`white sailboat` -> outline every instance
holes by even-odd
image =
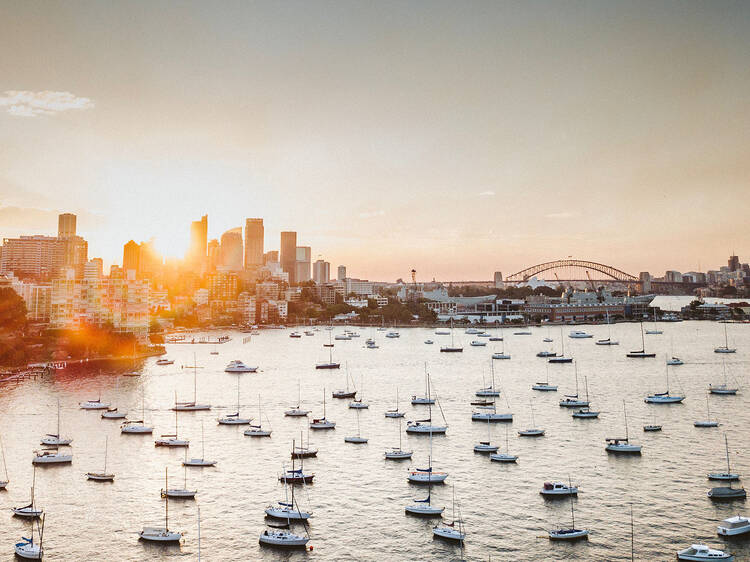
[[[189,440],[179,439],[178,434],[178,415],[175,411],[175,434],[163,434],[159,438],[155,440],[155,446],[178,447],[189,447]]]
[[[475,396],[482,397],[495,397],[500,396],[500,391],[495,388],[494,377],[494,362],[492,361],[490,362],[491,370],[491,385],[488,387],[484,387],[479,389],[475,392]]]
[[[13,507],[11,510],[15,516],[27,518],[36,518],[42,516],[43,510],[36,507],[35,504],[35,477],[36,467],[34,467],[30,495],[30,500],[28,504],[20,507]]]
[[[66,438],[61,437],[60,426],[60,402],[58,399],[57,404],[57,429],[55,434],[47,434],[41,441],[41,445],[56,446],[64,446],[72,444],[72,439]]]
[[[727,467],[725,472],[719,472],[709,473],[707,476],[709,480],[732,481],[739,480],[740,476],[739,474],[731,471],[727,437],[725,432],[725,446]]]
[[[548,358],[547,362],[555,364],[572,363],[573,359],[572,357],[567,357],[565,354],[564,343],[565,339],[563,335],[563,328],[561,325],[560,330],[561,334],[560,339],[561,347],[561,351],[560,355],[556,355]]]
[[[151,434],[154,428],[145,424],[145,390],[142,389],[142,413],[141,420],[129,420],[124,422],[121,426],[121,434]]]
[[[727,324],[728,323],[724,322],[725,344],[722,346],[716,347],[714,350],[715,353],[736,353],[736,348],[730,348],[728,345]]]
[[[709,399],[710,393],[706,393],[707,416],[707,420],[702,420],[694,421],[694,427],[709,428],[717,427],[720,425],[718,421],[715,420],[711,420],[710,415],[710,403]]]
[[[428,418],[422,420],[408,421],[406,431],[408,433],[423,434],[427,433],[431,435],[434,433],[439,434],[444,434],[447,430],[447,423],[445,423],[445,418],[441,407],[440,409],[441,415],[443,418],[443,425],[432,425],[431,409],[434,402],[431,398],[431,392],[430,377],[427,373],[427,392]]]
[[[399,444],[398,448],[393,448],[389,451],[385,451],[385,459],[390,460],[397,460],[410,459],[413,453],[411,450],[407,451],[402,449],[402,440],[401,421],[399,418],[399,425],[398,429],[399,437]]]
[[[546,430],[542,429],[536,428],[534,416],[533,403],[530,402],[530,407],[532,423],[531,428],[520,430],[517,432],[520,437],[539,437],[544,436]]]
[[[323,429],[335,429],[336,425],[335,421],[328,420],[326,416],[326,405],[325,386],[323,389],[323,414],[322,418],[317,418],[312,420],[309,425],[310,429],[316,429],[314,430]]]
[[[14,545],[14,549],[16,556],[23,559],[36,560],[42,560],[44,555],[43,544],[44,522],[44,516],[42,516],[41,521],[37,523],[38,532],[39,538],[38,542],[34,542],[34,522],[32,522],[31,529],[31,537],[27,538],[22,536],[22,540]]]
[[[191,490],[187,489],[187,469],[185,463],[183,463],[184,469],[184,484],[183,488],[169,488],[165,477],[165,488],[161,490],[161,498],[194,499],[197,492],[197,490]]]
[[[644,400],[646,403],[661,404],[667,404],[680,403],[685,399],[685,395],[674,395],[670,394],[669,381],[669,364],[666,367],[666,391],[662,393],[655,393],[647,396]]]
[[[360,398],[355,398],[347,405],[351,409],[369,409],[369,404],[363,400],[364,390],[364,376],[362,376],[360,384]]]
[[[574,506],[573,495],[570,495],[571,510],[572,524],[570,528],[561,528],[548,531],[548,536],[550,540],[560,540],[571,541],[583,539],[587,539],[588,537],[589,531],[585,529],[577,529],[575,525]]]
[[[425,395],[421,396],[413,395],[411,399],[411,405],[431,405],[435,403],[435,400],[430,396],[429,387],[429,376],[426,363],[425,364]]]
[[[451,344],[448,346],[441,346],[440,352],[455,353],[459,352],[463,352],[463,346],[456,346],[454,342],[453,318],[451,316],[450,336],[451,334]]]
[[[210,410],[211,406],[207,404],[201,404],[197,402],[197,363],[194,353],[194,359],[192,367],[194,372],[194,394],[193,401],[185,402],[178,402],[176,399],[176,392],[175,395],[175,404],[172,409],[175,411],[195,411]]]
[[[110,403],[106,403],[101,401],[100,395],[97,399],[93,400],[89,400],[79,403],[80,409],[93,410],[102,410],[110,408]]]
[[[577,372],[577,362],[575,365],[575,387],[576,391],[574,395],[566,395],[559,403],[559,407],[585,407],[589,406],[589,400],[582,400],[579,398],[579,394]]]
[[[499,413],[496,410],[496,405],[493,401],[489,406],[480,406],[479,408],[484,411],[476,411],[472,412],[471,417],[472,421],[504,422],[512,422],[513,418],[513,414],[509,412]]]
[[[216,465],[218,461],[205,460],[204,427],[203,422],[201,422],[201,443],[202,449],[201,454],[201,458],[192,458],[188,460],[187,457],[183,462],[183,466],[202,467],[212,467]]]
[[[361,436],[360,427],[360,418],[359,420],[360,413],[359,409],[356,410],[357,430],[357,436],[345,436],[344,441],[348,443],[359,444],[366,444],[368,441],[368,439]]]
[[[498,451],[498,446],[491,444],[491,426],[489,418],[487,421],[488,437],[487,441],[481,441],[473,447],[474,452],[483,453],[494,453]]]
[[[611,327],[608,309],[606,312],[606,321],[608,328],[608,337],[605,339],[600,339],[596,341],[596,345],[607,345],[605,346],[619,345],[619,342],[615,340],[612,340],[611,335]]]
[[[573,418],[580,419],[589,419],[598,418],[600,412],[591,410],[589,406],[585,406],[579,410],[575,411],[572,415]],[[587,377],[585,377],[586,403],[590,404],[589,399],[589,394],[588,390]]]
[[[164,496],[165,502],[165,523],[164,527],[144,527],[139,533],[139,539],[152,542],[176,542],[182,540],[182,533],[169,530],[168,519],[168,508],[169,496]],[[168,489],[168,479],[167,468],[165,468],[165,489]]]
[[[430,434],[428,464],[428,468],[423,469],[415,468],[409,471],[407,478],[409,482],[420,484],[430,484],[444,482],[448,476],[448,472],[437,472],[433,470],[432,462],[433,458],[433,451],[432,434]]]
[[[329,330],[329,344],[324,344],[324,346],[328,348],[329,352],[329,358],[328,362],[317,363],[315,367],[317,369],[324,369],[328,370],[333,369],[340,369],[340,363],[333,361],[332,356],[332,350],[334,346],[331,340],[331,336],[332,332]]]
[[[493,352],[492,357],[493,360],[510,360],[512,355],[505,353],[504,342],[504,338],[500,337],[499,339],[495,338],[491,338],[490,342],[491,341],[501,341],[501,350],[498,352]]]
[[[452,519],[450,523],[443,521],[443,524],[433,526],[433,536],[454,541],[463,542],[466,536],[463,526],[463,521],[460,515],[460,509],[458,520],[456,517],[455,492],[455,485],[453,491],[452,514]]]
[[[101,472],[90,472],[86,473],[87,479],[95,481],[106,482],[110,482],[114,481],[115,475],[107,472],[108,441],[108,437],[105,437],[105,444],[104,467]]]
[[[509,449],[509,429],[506,424],[506,453],[496,453],[490,454],[490,460],[495,462],[510,463],[514,463],[518,461],[518,456],[510,454]]]
[[[237,378],[237,412],[217,419],[218,424],[225,425],[248,425],[253,420],[249,418],[244,418],[240,417],[240,378]]]
[[[298,506],[295,510],[295,493],[293,484],[291,487],[291,501],[289,501],[289,496],[288,492],[290,485],[285,481],[284,486],[285,496],[284,501],[280,501],[275,505],[270,505],[266,507],[265,514],[269,517],[277,519],[296,520],[306,520],[313,516],[312,512],[302,511]],[[284,471],[286,472],[285,466]]]
[[[739,389],[735,387],[729,387],[728,381],[726,367],[724,359],[722,357],[722,364],[724,379],[723,383],[717,385],[709,384],[709,390],[711,394],[724,395],[736,395]]]
[[[556,392],[559,388],[555,385],[549,385],[549,366],[548,361],[545,365],[546,374],[546,378],[545,382],[538,382],[532,385],[532,390],[539,391],[551,391]]]
[[[101,419],[125,419],[127,416],[127,412],[120,411],[117,407],[113,408],[109,408],[101,414]]]
[[[307,416],[310,412],[309,410],[305,410],[300,408],[301,400],[301,384],[298,380],[298,401],[296,406],[284,412],[285,416],[294,417],[303,417]]]
[[[645,342],[643,325],[641,321],[640,327],[642,338],[642,346],[641,350],[634,350],[626,353],[626,357],[631,358],[653,358],[657,355],[654,353],[646,352],[645,347]]]
[[[58,452],[56,445],[40,451],[34,451],[34,457],[32,460],[32,464],[66,464],[72,462],[72,454],[65,454]]]
[[[385,412],[385,417],[390,418],[402,418],[405,416],[405,412],[401,412],[399,409],[399,392],[397,386],[396,391],[396,405],[395,409],[390,409]]]
[[[646,334],[649,335],[659,335],[663,334],[663,331],[659,330],[657,327],[657,322],[656,307],[654,307],[653,310],[653,314],[654,328],[651,330],[646,330]]]
[[[270,424],[268,429],[264,429],[262,426],[262,416],[261,397],[259,393],[258,404],[259,402],[259,410],[258,425],[250,424],[250,429],[245,430],[244,433],[245,436],[256,437],[271,437],[272,431],[270,428]]]
[[[627,415],[625,406],[625,402],[623,399],[623,406],[625,426],[625,438],[605,438],[606,443],[605,450],[612,453],[641,454],[642,446],[638,445],[634,445],[630,443],[629,438]]]

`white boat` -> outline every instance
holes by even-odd
[[[512,455],[509,452],[509,429],[506,425],[506,453],[494,453],[489,456],[490,460],[495,462],[510,463],[514,463],[518,461],[518,456]]]
[[[645,347],[645,342],[643,325],[641,321],[640,326],[642,338],[642,346],[641,350],[634,350],[626,353],[626,357],[631,358],[653,358],[657,355],[654,353],[646,352]]]
[[[625,438],[606,438],[605,441],[606,442],[605,449],[608,453],[641,454],[642,446],[638,445],[634,445],[629,442],[629,437],[627,417],[625,406],[625,402],[623,399],[623,406],[626,435]]]
[[[207,404],[201,404],[197,402],[197,364],[194,353],[194,361],[192,366],[194,373],[194,394],[193,401],[187,402],[178,402],[176,399],[176,391],[175,394],[175,404],[172,409],[175,411],[197,411],[210,410],[211,406]]]
[[[460,515],[460,509],[458,519],[456,519],[455,488],[455,485],[453,491],[452,514],[452,519],[450,523],[444,521],[440,524],[433,527],[433,536],[463,543],[466,536],[463,526],[463,521]]]
[[[328,362],[321,362],[316,364],[315,368],[320,370],[324,370],[339,369],[341,364],[332,360],[332,352],[334,345],[332,342],[331,337],[332,332],[329,330],[329,343],[324,345],[324,347],[327,347],[329,351],[329,358]]]
[[[396,405],[395,409],[390,409],[385,412],[385,418],[402,418],[405,416],[405,412],[401,412],[399,409],[399,397],[398,388],[397,386],[396,399]]]
[[[428,418],[420,420],[408,421],[406,431],[407,433],[422,434],[444,434],[447,430],[447,423],[445,423],[445,418],[442,412],[442,408],[440,408],[441,414],[443,418],[444,425],[433,425],[431,416],[432,408],[431,392],[430,377],[427,373],[427,392]]]
[[[740,476],[738,473],[734,473],[731,471],[727,437],[725,432],[725,448],[726,454],[727,468],[725,472],[708,473],[708,480],[730,481],[734,481],[739,480]]]
[[[167,358],[161,358],[156,361],[156,365],[163,366],[170,365],[174,364],[174,360],[171,360]]]
[[[684,364],[684,362],[679,358],[675,356],[671,356],[673,357],[666,359],[666,364],[670,366],[679,366]]]
[[[723,346],[716,347],[714,350],[715,353],[725,353],[723,354],[731,353],[735,353],[737,348],[731,348],[728,346],[727,323],[724,323],[725,343]]]
[[[481,441],[473,447],[474,452],[483,453],[493,453],[497,452],[499,447],[491,443],[491,426],[489,418],[487,421],[488,437],[487,441]]]
[[[411,398],[411,405],[431,405],[435,404],[435,400],[431,396],[429,390],[429,385],[427,367],[425,362],[425,395],[421,396],[413,395]]]
[[[529,428],[517,431],[517,434],[521,437],[540,437],[545,435],[545,429],[540,429],[535,427],[535,420],[534,415],[533,404],[530,400],[530,410],[531,414],[532,424],[531,428]]]
[[[485,387],[481,388],[475,392],[475,396],[482,397],[495,397],[500,396],[500,391],[495,388],[494,377],[494,362],[490,360],[491,374],[491,384],[489,387]]]
[[[545,482],[540,492],[541,495],[548,496],[562,496],[577,495],[579,490],[577,486],[572,486],[572,483],[566,484],[560,481],[554,482]]]
[[[125,419],[128,413],[120,411],[116,408],[109,408],[101,414],[101,419]]]
[[[390,338],[398,338],[400,337],[400,333],[396,331],[391,331],[387,332],[385,337]]]
[[[295,331],[294,331],[289,334],[290,339],[291,338],[300,338],[302,337],[300,333]]]
[[[168,508],[169,496],[165,496],[165,523],[164,527],[144,527],[139,533],[139,539],[146,541],[163,543],[168,542],[176,542],[182,540],[182,533],[169,530],[168,519]],[[165,467],[165,488],[169,487],[168,486],[167,470]]]
[[[183,462],[183,466],[200,467],[212,467],[216,465],[217,461],[206,460],[205,457],[204,429],[203,422],[201,422],[201,444],[202,448],[201,453],[201,457],[197,458],[185,459]],[[186,451],[187,454],[187,448]]]
[[[434,341],[430,339],[428,339],[424,341],[425,344],[430,345],[434,344]]]
[[[471,417],[472,421],[502,422],[512,422],[513,418],[513,413],[497,413],[495,404],[494,403],[490,406],[485,407],[488,411],[473,411]]]
[[[237,412],[217,419],[218,424],[225,425],[248,425],[253,420],[250,418],[244,418],[240,417],[240,378],[237,378]]]
[[[260,545],[283,548],[304,548],[310,540],[308,537],[295,534],[287,530],[277,529],[266,529],[260,534],[259,541]]]
[[[570,528],[564,528],[549,530],[548,533],[549,540],[562,541],[573,541],[588,538],[589,531],[585,529],[577,529],[575,525],[574,507],[572,494],[570,496],[571,510],[572,524]]]
[[[609,313],[607,309],[606,314],[606,321],[608,328],[608,337],[605,339],[600,339],[596,341],[596,345],[608,346],[619,345],[619,341],[612,340],[611,335],[611,325],[609,317]]]
[[[717,427],[720,425],[718,421],[711,420],[710,415],[710,407],[709,398],[710,394],[708,392],[706,396],[707,414],[707,419],[705,420],[694,421],[693,425],[696,427],[707,428]]]
[[[285,496],[284,501],[280,501],[275,505],[269,505],[265,510],[266,515],[272,518],[289,520],[304,521],[313,516],[312,512],[303,511],[297,506],[295,510],[295,489],[293,485],[291,487],[291,502],[288,495],[289,484],[285,482],[284,485]],[[286,471],[285,466],[283,471]]]
[[[231,373],[253,373],[257,371],[258,367],[256,366],[248,366],[244,364],[241,360],[233,360],[228,364],[224,370],[224,372]]]
[[[663,334],[663,332],[657,328],[657,324],[656,307],[653,308],[653,312],[654,328],[651,330],[646,330],[645,334],[650,335],[659,335]]]
[[[37,523],[39,539],[36,543],[34,537],[34,522],[32,522],[31,529],[31,537],[27,538],[22,536],[21,541],[14,544],[14,552],[19,558],[33,560],[42,560],[44,555],[43,543],[44,521],[44,516],[42,516],[41,521]]]
[[[12,507],[11,510],[15,516],[27,518],[35,518],[43,516],[43,510],[36,507],[35,504],[35,480],[36,466],[33,470],[32,484],[30,494],[30,500],[28,504],[20,507]]]
[[[297,447],[295,441],[293,440],[291,453],[292,465],[292,469],[283,471],[279,476],[278,480],[283,483],[294,484],[311,484],[315,476],[313,473],[304,473],[303,465],[305,456],[298,453],[303,450],[309,450],[309,448],[301,447]],[[300,458],[300,468],[296,470],[294,462],[296,458]]]
[[[104,465],[104,469],[100,472],[90,472],[86,473],[87,479],[95,481],[110,482],[114,481],[115,475],[107,472],[108,437],[105,437],[105,446]]]
[[[0,439],[0,454],[2,455],[3,459],[4,476],[4,480],[0,480],[0,490],[4,490],[7,486],[10,480],[9,480],[6,461],[2,439]]]
[[[448,330],[444,330],[438,329],[433,333],[436,335],[450,335],[450,331]]]
[[[353,338],[347,334],[339,334],[335,336],[334,339],[340,341],[349,341]]]
[[[390,450],[385,452],[385,459],[390,460],[394,460],[411,459],[413,452],[411,451],[406,451],[402,449],[402,438],[401,425],[401,421],[399,418],[399,425],[398,429],[399,437],[399,444],[398,448],[395,447]]]
[[[546,374],[546,378],[545,382],[538,382],[532,385],[532,390],[539,391],[557,391],[558,387],[555,385],[549,385],[549,371],[548,362],[545,365]]]
[[[155,440],[155,446],[176,447],[189,447],[189,440],[179,439],[178,436],[178,429],[177,412],[175,412],[175,434],[163,434],[159,438]]]
[[[58,399],[57,404],[57,430],[56,434],[48,434],[41,439],[41,445],[50,446],[64,446],[72,444],[72,439],[66,438],[61,437],[60,426],[60,403]]]
[[[569,333],[568,337],[574,339],[586,339],[594,337],[592,335],[580,330],[574,330]]]
[[[453,353],[458,353],[463,352],[463,347],[455,345],[454,341],[453,324],[453,320],[451,316],[451,324],[450,328],[451,344],[448,346],[441,346],[440,352]]]
[[[357,431],[357,436],[345,436],[344,441],[348,443],[359,444],[366,444],[368,441],[368,439],[361,436],[360,429],[360,418],[359,420],[360,413],[359,409],[356,409]]]
[[[723,383],[717,385],[709,384],[709,390],[711,394],[724,395],[736,395],[739,389],[735,387],[730,387],[728,383],[727,373],[726,368],[725,362],[722,357],[722,363],[724,379]]]
[[[284,412],[284,415],[290,417],[303,417],[307,416],[310,412],[309,410],[305,410],[300,408],[301,400],[301,384],[298,380],[298,401],[296,406]]]
[[[169,488],[166,477],[165,478],[165,488],[161,490],[161,498],[194,499],[197,492],[197,490],[189,490],[186,485],[187,479],[187,469],[183,462],[184,470],[184,484],[183,488]]]
[[[348,405],[349,410],[350,409],[369,409],[369,404],[364,402],[362,398],[358,399],[355,399],[351,401]]]
[[[129,420],[122,423],[120,429],[122,434],[151,434],[153,431],[153,427],[145,425],[145,391],[142,390],[142,420]]]
[[[559,401],[559,407],[589,407],[589,400],[582,400],[579,398],[579,394],[577,372],[577,362],[575,365],[575,385],[576,393],[573,395],[566,395],[563,399]]]
[[[669,385],[669,367],[667,364],[666,369],[666,391],[662,393],[655,393],[647,396],[644,400],[646,403],[661,404],[667,404],[680,403],[685,399],[685,395],[671,395]]]
[[[575,411],[572,415],[573,418],[580,419],[589,419],[598,418],[600,412],[591,410],[589,406],[585,406],[579,410]],[[587,381],[587,377],[585,377],[586,403],[590,405],[589,399],[589,395]]]
[[[717,528],[718,534],[722,536],[733,536],[750,533],[750,519],[739,515],[725,519]]]
[[[335,421],[328,420],[326,417],[326,407],[325,386],[323,389],[323,417],[314,419],[309,423],[309,428],[317,430],[320,429],[335,429],[336,425]]]
[[[415,499],[413,504],[405,506],[405,512],[412,515],[427,517],[432,517],[441,515],[445,508],[431,505],[431,495],[429,492],[425,499]]]
[[[472,340],[470,343],[471,346],[476,347],[483,347],[487,345],[487,342],[479,340]]]
[[[466,328],[464,333],[468,335],[476,335],[481,333],[481,331],[479,329],[471,327],[467,328]]]
[[[430,434],[429,450],[428,463],[428,467],[423,469],[420,468],[416,468],[409,470],[407,480],[412,483],[432,485],[434,483],[440,483],[445,481],[448,476],[447,472],[435,472],[432,465],[433,455],[432,434]]]
[[[101,410],[110,408],[110,403],[101,402],[100,397],[95,400],[88,400],[84,402],[80,402],[79,405],[81,409],[92,410]]]
[[[729,562],[734,560],[734,556],[721,550],[716,549],[712,549],[705,545],[699,544],[692,544],[691,546],[685,549],[678,551],[677,555],[677,559],[680,560],[701,562],[710,561],[725,561]]]
[[[32,464],[66,464],[72,462],[72,454],[62,454],[55,448],[38,451],[34,451],[34,457],[32,460]]]
[[[262,426],[262,415],[261,398],[260,393],[258,397],[259,406],[259,410],[258,425],[250,424],[250,428],[244,431],[244,436],[257,437],[270,437],[272,433],[272,429],[264,429]]]

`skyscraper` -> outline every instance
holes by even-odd
[[[289,285],[296,285],[296,240],[297,236],[296,232],[290,231],[281,231],[280,250],[280,263],[283,271],[289,274]]]
[[[232,271],[241,271],[243,268],[243,251],[242,228],[238,227],[226,231],[221,237],[220,256],[220,264],[225,270]]]
[[[58,238],[68,238],[76,235],[76,222],[77,218],[75,214],[67,213],[63,213],[58,216]]]
[[[313,279],[316,284],[321,284],[328,283],[330,279],[330,263],[320,259],[314,263],[313,268]]]
[[[215,272],[217,266],[220,262],[220,247],[218,239],[210,239],[207,245],[207,272]]]
[[[347,278],[346,277],[346,266],[342,265],[339,265],[337,269],[337,280],[342,281]]]
[[[264,254],[264,227],[262,218],[247,218],[245,226],[245,237],[244,260],[244,264],[246,268],[259,267],[264,264],[263,256]]]
[[[188,254],[188,260],[193,268],[201,271],[205,269],[207,256],[207,215],[203,215],[200,221],[192,221],[190,231],[190,248]]]
[[[296,280],[298,284],[312,280],[311,279],[311,247],[298,247],[296,249]]]
[[[139,271],[140,253],[140,246],[133,240],[131,240],[123,246],[123,264],[122,268],[126,273],[128,270]]]
[[[738,257],[739,256],[733,255],[729,257],[728,262],[728,266],[729,270],[733,272],[736,271],[740,270],[740,262]]]

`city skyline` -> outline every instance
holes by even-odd
[[[734,253],[746,256],[750,238],[746,192],[750,179],[750,115],[747,110],[750,5],[734,3],[606,2],[591,5],[475,3],[470,11],[449,3],[327,4],[324,11],[302,3],[230,5],[217,12],[198,2],[141,11],[129,4],[22,3],[0,25],[0,48],[15,55],[0,62],[5,80],[0,102],[0,237],[55,233],[58,213],[76,213],[78,233],[90,242],[89,255],[117,264],[127,240],[151,240],[163,255],[183,258],[189,246],[188,223],[208,214],[208,240],[245,224],[246,217],[264,217],[266,248],[275,250],[282,230],[297,231],[316,256],[347,267],[361,278],[392,280],[418,270],[421,279],[488,280],[496,269],[509,274],[535,263],[572,256],[611,264],[625,271],[704,270]],[[66,41],[69,26],[76,26],[76,41]],[[194,42],[196,31],[208,40]]]

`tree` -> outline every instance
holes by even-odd
[[[0,332],[11,333],[19,333],[23,331],[27,324],[27,311],[25,303],[21,296],[13,289],[9,287],[2,287],[0,290]]]

